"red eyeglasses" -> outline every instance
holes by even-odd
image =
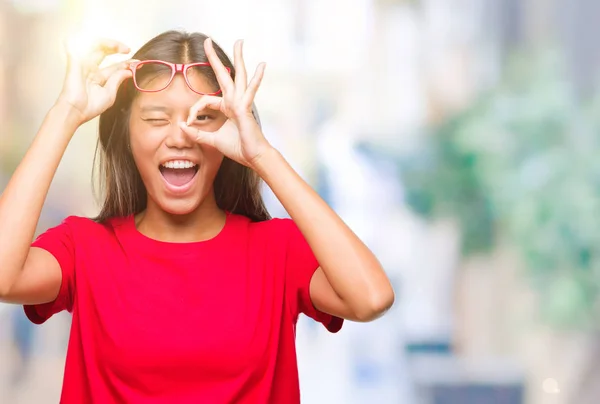
[[[208,93],[199,88],[197,82],[195,85],[194,81],[190,80],[190,76],[197,75],[210,78],[216,82],[216,77],[211,65],[207,62],[183,64],[178,64],[157,60],[146,60],[130,63],[129,68],[133,74],[133,82],[137,90],[143,92],[158,92],[167,88],[171,83],[176,73],[182,73],[186,83],[189,88],[196,93],[202,95],[217,95],[221,93],[221,89]],[[230,68],[226,67],[227,70],[230,74]]]

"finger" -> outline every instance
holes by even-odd
[[[108,78],[104,86],[108,90],[111,95],[111,99],[115,100],[114,99],[121,84],[127,79],[132,77],[132,71],[124,69],[115,72]]]
[[[216,135],[215,132],[206,132],[188,125],[184,122],[180,122],[180,127],[184,133],[190,137],[190,138],[198,143],[207,145],[215,148],[215,139]]]
[[[101,57],[103,58],[109,55],[114,54],[125,54],[130,52],[130,48],[122,42],[105,38],[103,38],[96,41],[93,45],[91,50],[92,54],[99,58]]]
[[[265,69],[267,65],[263,62],[258,65],[254,75],[249,84],[244,96],[244,105],[247,107],[251,106],[254,101],[255,96],[259,88],[263,78]]]
[[[130,52],[130,48],[124,44],[118,41],[110,39],[100,39],[93,44],[89,49],[84,59],[84,65],[91,70],[96,70],[105,58],[110,55],[117,54],[126,54]]]
[[[129,70],[129,65],[137,60],[131,59],[126,61],[115,63],[100,70],[94,75],[95,81],[99,83],[100,85],[104,85],[111,76],[116,72],[122,70]]]
[[[189,125],[195,120],[199,112],[207,108],[218,111],[222,111],[221,110],[223,99],[222,97],[204,95],[190,108],[186,124]]]
[[[207,38],[204,42],[204,46],[206,55],[213,70],[214,71],[221,90],[224,94],[232,91],[234,87],[234,84],[226,68],[221,61],[215,51],[213,45],[211,38]]]
[[[65,38],[63,42],[64,53],[66,57],[67,67],[67,71],[69,71],[81,67],[84,56],[83,57],[82,47],[78,45],[74,39],[70,38]]]
[[[243,40],[239,40],[235,42],[234,51],[234,57],[235,77],[235,81],[236,95],[243,95],[246,90],[247,84],[247,74],[243,57]]]

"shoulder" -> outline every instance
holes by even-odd
[[[288,236],[295,226],[295,223],[291,219],[287,218],[273,218],[271,219],[259,222],[250,222],[248,219],[248,226],[250,231],[256,234],[260,234],[269,236],[280,237]]]
[[[63,220],[61,224],[68,226],[75,229],[81,228],[90,229],[113,228],[121,225],[125,222],[126,218],[122,217],[113,217],[101,222],[96,221],[93,219],[88,217],[71,215],[67,217]]]
[[[115,228],[121,226],[125,223],[126,218],[117,217],[108,219],[102,222],[99,222],[87,217],[71,215],[67,217],[59,224],[47,230],[46,232],[52,232],[59,231],[68,232],[74,235],[81,236],[90,236],[108,232],[113,233]]]
[[[66,232],[70,232],[77,231],[80,229],[85,229],[96,224],[93,220],[86,217],[72,215],[65,218],[58,224],[52,225],[45,230],[44,233],[61,231]]]
[[[294,222],[288,218],[274,218],[267,220],[258,222],[254,222],[245,216],[235,214],[231,214],[230,218],[231,222],[231,227],[238,236],[242,238],[247,238],[253,241],[264,240],[283,242],[285,243],[297,228]]]

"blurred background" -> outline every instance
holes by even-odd
[[[297,340],[303,403],[453,404],[590,404],[600,402],[600,228],[593,219],[600,211],[600,121],[599,67],[600,3],[588,0],[183,0],[0,0],[0,190],[12,173],[59,92],[64,71],[62,40],[73,31],[119,39],[135,49],[167,28],[200,31],[214,37],[230,54],[236,38],[245,38],[246,59],[249,69],[266,60],[266,75],[256,100],[267,137],[379,256],[396,288],[397,302],[386,316],[370,324],[347,323],[341,333],[330,336],[323,328],[302,317]],[[29,325],[20,308],[0,304],[0,403],[58,403],[70,317],[63,313],[39,328]],[[98,207],[92,194],[91,177],[97,128],[96,119],[80,129],[66,152],[44,209],[39,231],[59,223],[67,215],[95,215]],[[287,215],[267,188],[264,195],[274,217]]]

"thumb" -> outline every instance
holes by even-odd
[[[123,69],[115,72],[111,74],[106,83],[104,87],[108,90],[112,96],[116,96],[119,86],[127,79],[132,77],[132,71]]]
[[[191,139],[200,144],[204,144],[215,148],[215,132],[206,132],[188,125],[186,122],[180,122],[179,124],[184,133]]]
[[[205,108],[209,108],[216,111],[220,111],[222,104],[223,98],[215,96],[204,95],[190,108],[188,117],[185,123],[189,124],[193,122],[196,118],[198,112],[204,110]]]
[[[77,55],[76,48],[73,38],[64,38],[62,42],[63,50],[67,65],[67,71],[70,71],[72,69],[80,68],[82,64],[78,54]]]

